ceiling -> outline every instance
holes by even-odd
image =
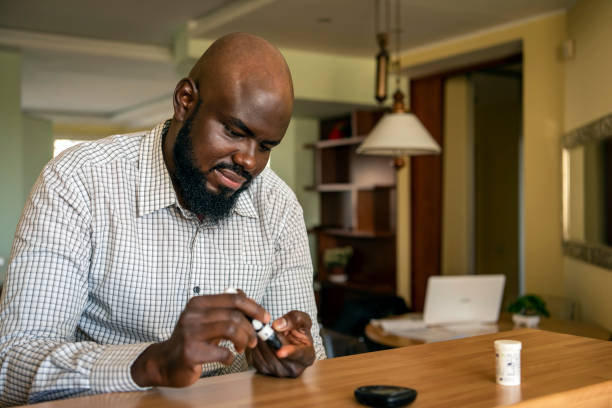
[[[134,119],[148,110],[167,111],[171,109],[170,97],[178,78],[172,58],[173,36],[189,22],[194,37],[212,39],[230,32],[241,31],[260,35],[280,47],[356,56],[373,56],[377,50],[374,38],[375,0],[183,0],[176,2],[157,0],[138,1],[120,0],[91,1],[75,0],[0,0],[0,45],[22,48],[22,107],[26,111],[65,121],[96,121],[144,125]],[[497,25],[570,8],[575,0],[401,0],[401,45],[404,50],[489,28]],[[345,110],[347,106],[318,106],[304,102],[295,106],[299,114],[318,115],[323,110]],[[115,52],[106,53],[92,40],[104,40],[109,49],[126,49],[129,59]],[[379,24],[385,28],[383,17]],[[142,51],[143,58],[135,57]]]

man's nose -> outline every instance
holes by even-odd
[[[257,144],[255,140],[246,140],[240,148],[233,156],[234,163],[239,165],[243,167],[246,171],[251,172],[255,169],[256,165],[256,160],[255,153],[256,155]]]

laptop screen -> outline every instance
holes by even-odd
[[[459,276],[431,276],[428,280],[423,317],[424,322],[428,325],[469,322],[480,323],[490,323],[498,321],[505,283],[505,275],[461,275]]]

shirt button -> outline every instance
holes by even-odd
[[[199,286],[195,286],[193,289],[193,292],[197,294],[201,293],[200,292],[200,288]]]

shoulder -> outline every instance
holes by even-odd
[[[119,135],[114,135],[94,141],[81,143],[66,150],[49,162],[46,169],[51,168],[54,173],[70,178],[79,173],[81,169],[99,166],[105,166],[114,162],[120,161],[137,163],[140,144],[142,138],[146,136],[147,132],[141,132]]]
[[[266,167],[254,180],[249,190],[253,203],[259,212],[265,215],[275,214],[280,215],[285,212],[296,208],[302,210],[295,194],[289,186],[270,168]]]

